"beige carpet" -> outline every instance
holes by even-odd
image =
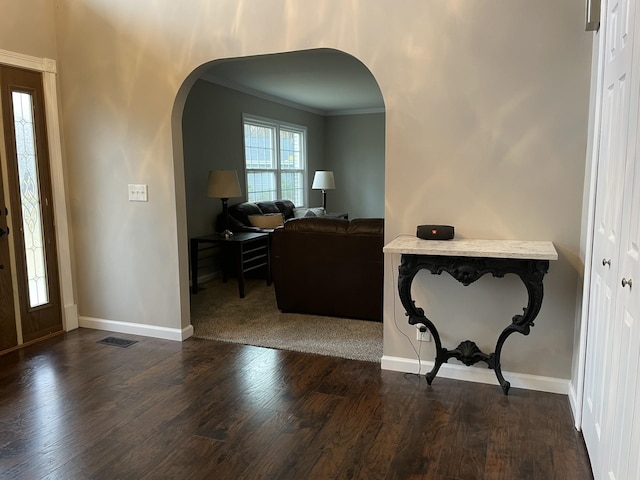
[[[305,352],[373,362],[380,362],[382,355],[382,323],[378,322],[289,313],[281,313],[277,308],[273,285],[267,288],[265,280],[246,279],[245,284],[245,299],[239,299],[237,282],[231,278],[226,284],[219,280],[213,280],[201,285],[198,294],[191,296],[191,316],[195,337],[281,349]]]

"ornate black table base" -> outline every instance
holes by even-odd
[[[469,366],[482,361],[488,364],[488,368],[493,369],[505,395],[509,393],[510,383],[504,379],[501,370],[500,357],[503,344],[512,333],[517,332],[527,336],[541,307],[543,296],[543,277],[548,272],[549,260],[543,260],[449,256],[402,254],[398,283],[399,295],[411,325],[424,324],[434,338],[436,352],[435,364],[432,370],[426,374],[427,383],[431,384],[443,363],[447,363],[449,359],[454,358]],[[469,340],[464,341],[452,350],[443,348],[438,331],[433,322],[426,317],[422,308],[416,306],[411,296],[411,286],[416,274],[423,268],[434,274],[440,275],[444,270],[466,287],[488,273],[496,277],[502,277],[506,274],[514,274],[520,277],[527,290],[528,296],[528,303],[521,314],[513,316],[511,324],[503,330],[498,338],[494,353],[487,354],[482,352],[475,343]]]

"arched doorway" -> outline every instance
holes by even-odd
[[[246,201],[247,183],[244,171],[243,117],[247,115],[304,127],[307,133],[307,149],[305,171],[306,197],[309,207],[321,204],[320,192],[310,189],[314,170],[332,170],[335,175],[337,187],[331,194],[333,209],[348,212],[351,218],[384,217],[384,143],[385,121],[384,104],[380,90],[371,72],[358,60],[343,52],[326,48],[252,57],[218,60],[202,66],[191,75],[181,90],[183,108],[173,122],[183,133],[176,145],[183,157],[185,212],[183,240],[213,233],[215,221],[222,208],[219,199],[207,197],[207,178],[209,170],[237,170],[243,197],[230,199],[230,204]],[[198,270],[199,284],[215,278],[220,266],[214,253],[211,258],[200,262]]]

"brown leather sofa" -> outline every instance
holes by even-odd
[[[357,219],[351,220],[324,218],[299,218],[287,221],[282,228],[276,229],[272,235],[272,249],[271,262],[273,279],[278,307],[281,311],[369,320],[382,321],[383,287],[383,223],[383,219]]]
[[[281,213],[284,221],[294,218],[294,212],[295,206],[290,200],[274,200],[276,201],[244,202],[228,206],[229,223],[228,227],[231,231],[236,232],[246,231],[247,232],[259,232],[270,231],[273,229],[265,229],[257,227],[251,225],[249,218],[252,215],[263,215],[268,214]],[[224,215],[220,214],[216,220],[216,231],[222,231],[226,228]]]

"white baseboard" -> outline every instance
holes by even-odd
[[[519,388],[567,395],[569,391],[569,380],[503,371],[503,375],[510,383],[512,388]],[[493,370],[489,369],[471,368],[463,365],[449,364],[444,363],[437,373],[439,377],[489,384],[499,385]],[[384,355],[381,360],[381,369],[409,373],[418,373],[425,374],[433,368],[434,361],[420,361],[420,370],[418,360]],[[436,376],[434,384],[438,381]]]
[[[181,341],[185,340],[193,335],[193,326],[191,325],[182,329],[175,329],[144,324],[132,323],[100,319],[91,317],[79,316],[79,326],[85,328],[138,335],[169,340]]]

